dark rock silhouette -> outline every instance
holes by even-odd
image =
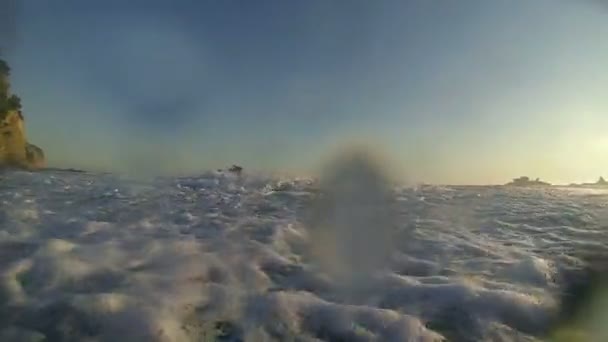
[[[230,172],[240,176],[242,174],[243,168],[243,167],[237,165],[233,165],[227,170]]]
[[[513,186],[551,186],[551,184],[546,182],[541,181],[539,178],[534,179],[536,180],[531,180],[530,178],[526,176],[521,176],[523,177],[516,178],[512,181],[506,185]]]

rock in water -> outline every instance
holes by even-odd
[[[40,169],[46,167],[46,162],[44,153],[42,149],[37,146],[33,144],[27,143],[26,146],[26,158],[31,168]]]
[[[240,176],[242,174],[243,168],[243,167],[236,165],[234,165],[228,169],[228,171],[235,174]]]

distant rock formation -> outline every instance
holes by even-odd
[[[597,182],[593,183],[586,183],[578,184],[574,183],[569,185],[571,187],[608,187],[608,181],[607,181],[602,177],[600,176]]]
[[[28,143],[25,131],[24,118],[21,111],[21,103],[19,97],[10,94],[10,84],[8,78],[10,73],[10,69],[4,60],[0,59],[0,168],[5,167],[12,167],[30,169],[39,169],[45,167],[45,158],[43,150],[35,145]]]
[[[235,174],[240,176],[242,173],[243,169],[242,167],[237,165],[234,165],[228,169],[228,171]]]
[[[540,179],[538,178],[534,179],[536,180],[531,180],[529,177],[523,176],[522,177],[516,178],[512,181],[505,185],[514,186],[551,186],[551,184],[546,182],[540,181]]]

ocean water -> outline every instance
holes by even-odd
[[[585,267],[585,259],[605,253],[608,246],[608,191],[586,189],[459,186],[392,186],[385,197],[365,187],[353,194],[323,201],[322,183],[306,179],[280,179],[258,175],[237,176],[215,171],[192,177],[135,180],[108,174],[49,171],[37,173],[14,171],[0,174],[0,341],[526,341],[542,340],[558,313],[565,283]]]

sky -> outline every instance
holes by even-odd
[[[0,49],[12,68],[12,89],[22,97],[29,140],[44,148],[51,166],[138,173],[193,173],[238,164],[250,169],[308,174],[316,169],[319,164],[352,144],[365,145],[382,156],[395,175],[406,181],[452,184],[504,183],[522,174],[558,183],[592,181],[608,173],[608,4],[601,0],[516,0],[512,1],[368,0],[207,0],[132,0],[76,1],[3,0],[0,11]]]

